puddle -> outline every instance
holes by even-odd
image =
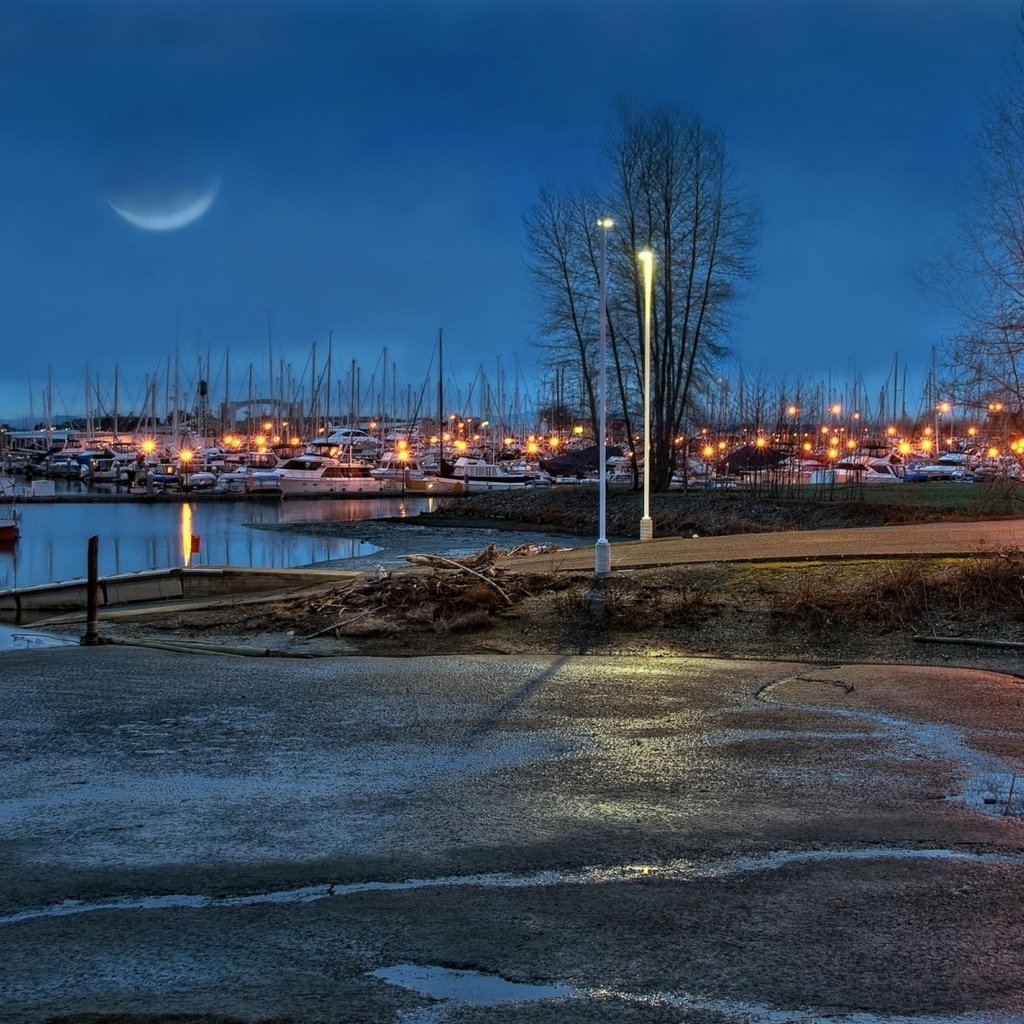
[[[727,729],[717,731],[699,739],[696,745],[705,745],[709,746],[745,742],[778,741],[797,741],[817,740],[829,742],[882,740],[890,738],[890,733],[877,731],[855,732],[838,732],[803,730],[736,729]]]
[[[390,984],[436,999],[446,999],[477,1006],[491,1006],[507,1003],[576,998],[585,993],[568,985],[546,985],[511,982],[497,975],[470,970],[457,970],[440,967],[409,964],[399,964],[371,972],[371,976],[379,978]]]
[[[922,751],[931,759],[950,761],[959,767],[962,778],[961,793],[946,795],[949,801],[963,804],[972,810],[991,816],[1000,816],[1024,805],[1024,780],[1018,779],[1014,784],[1015,768],[1002,758],[979,751],[969,745],[964,737],[964,730],[956,726],[914,722],[877,712],[830,706],[821,706],[780,700],[763,691],[757,699],[769,704],[881,726],[886,731],[881,734],[867,734],[901,742],[910,748],[909,758],[918,757]],[[1013,807],[1009,806],[1012,786],[1014,795]]]
[[[1020,1024],[1018,1015],[980,1012],[947,1016],[879,1014],[867,1011],[829,1013],[807,1008],[785,1009],[764,1004],[711,998],[695,994],[662,992],[642,995],[602,988],[583,989],[565,984],[534,984],[510,982],[500,976],[472,970],[455,970],[437,966],[406,964],[377,969],[368,975],[390,984],[442,1002],[421,1010],[403,1014],[400,1019],[406,1024],[440,1024],[448,1015],[447,1010],[466,1005],[484,1006],[550,1000],[587,999],[596,1002],[617,1002],[650,1007],[716,1014],[731,1019],[741,1019],[748,1024]]]
[[[387,881],[369,881],[341,884],[325,883],[289,889],[229,896],[212,896],[204,894],[178,894],[115,898],[91,902],[68,900],[49,906],[0,916],[0,927],[42,918],[56,918],[89,913],[143,910],[236,908],[274,904],[298,904],[371,892],[393,893],[432,889],[482,888],[487,889],[543,888],[559,885],[595,885],[661,881],[683,882],[720,879],[749,872],[774,871],[791,864],[873,860],[878,859],[950,861],[974,865],[1001,865],[1024,866],[1024,854],[974,853],[941,848],[925,849],[895,847],[854,847],[779,851],[759,857],[746,857],[700,862],[685,859],[653,864],[632,864],[584,868],[577,871],[542,871],[521,875],[496,873]]]
[[[57,635],[37,632],[23,625],[16,626],[6,623],[0,623],[0,651],[7,650],[22,650],[55,646],[78,645],[80,641],[78,637]]]

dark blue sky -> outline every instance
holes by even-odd
[[[330,330],[339,364],[357,358],[369,376],[384,345],[414,387],[425,372],[439,325],[467,383],[478,367],[533,370],[537,308],[525,268],[521,215],[541,188],[600,184],[603,147],[618,99],[695,111],[726,134],[738,180],[762,210],[759,274],[739,308],[730,344],[746,371],[785,380],[863,377],[876,392],[897,352],[923,380],[932,345],[941,344],[955,324],[952,314],[914,283],[921,265],[955,230],[977,122],[1017,43],[1018,0],[615,0],[488,0],[216,2],[48,2],[8,0],[0,10],[0,256],[1,416],[27,412],[30,378],[38,418],[42,385],[52,367],[56,412],[80,410],[85,365],[110,381],[118,362],[126,405],[140,397],[144,373],[164,372],[179,326],[182,365],[230,346],[235,393],[248,361],[266,367],[268,310],[276,353],[302,372],[312,341],[324,352]],[[187,180],[190,199],[216,194],[205,216],[178,231],[145,231],[116,215],[109,202],[145,204],[123,181],[163,172]]]

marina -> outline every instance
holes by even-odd
[[[353,522],[393,517],[414,517],[434,506],[436,499],[418,496],[337,501],[201,501],[187,500],[152,502],[113,501],[100,504],[62,501],[31,504],[23,513],[21,537],[16,544],[0,547],[0,590],[31,586],[85,577],[86,569],[86,542],[93,534],[100,538],[99,569],[101,576],[151,570],[217,565],[251,568],[293,568],[372,555],[376,546],[353,539],[276,528],[301,523]]]
[[[18,541],[0,545],[0,592],[86,578],[87,570],[87,538],[98,536],[100,577],[165,570],[217,566],[281,570],[370,556],[381,549],[376,545],[358,537],[305,532],[279,528],[300,523],[354,522],[392,517],[414,517],[428,509],[435,498],[383,498],[341,501],[136,501],[80,502],[62,494],[61,499],[33,503],[22,513],[24,525]],[[38,640],[23,628],[0,623],[0,649],[31,645]]]

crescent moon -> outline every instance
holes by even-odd
[[[108,195],[104,196],[111,209],[127,222],[138,228],[149,231],[168,231],[177,230],[187,226],[198,220],[210,209],[218,194],[220,182],[219,177],[195,198],[169,208],[145,208],[140,205],[134,206],[123,201],[117,202]]]

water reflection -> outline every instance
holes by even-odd
[[[408,518],[436,509],[440,502],[436,497],[420,497],[404,496],[389,498],[331,501],[288,498],[274,507],[279,517],[272,521],[284,523],[311,521],[322,522],[351,522],[361,520],[393,517],[398,518]]]
[[[374,554],[379,548],[359,539],[310,535],[288,531],[252,529],[250,524],[350,521],[388,517],[408,518],[435,507],[438,499],[425,497],[399,497],[356,500],[148,503],[137,502],[24,504],[22,537],[14,547],[0,549],[0,590],[84,577],[86,573],[86,546],[89,535],[100,538],[99,570],[102,575],[187,566],[228,565],[244,567],[289,568]]]
[[[190,566],[192,550],[194,546],[192,529],[193,521],[192,504],[187,502],[181,504],[181,541],[182,563],[185,568]]]

